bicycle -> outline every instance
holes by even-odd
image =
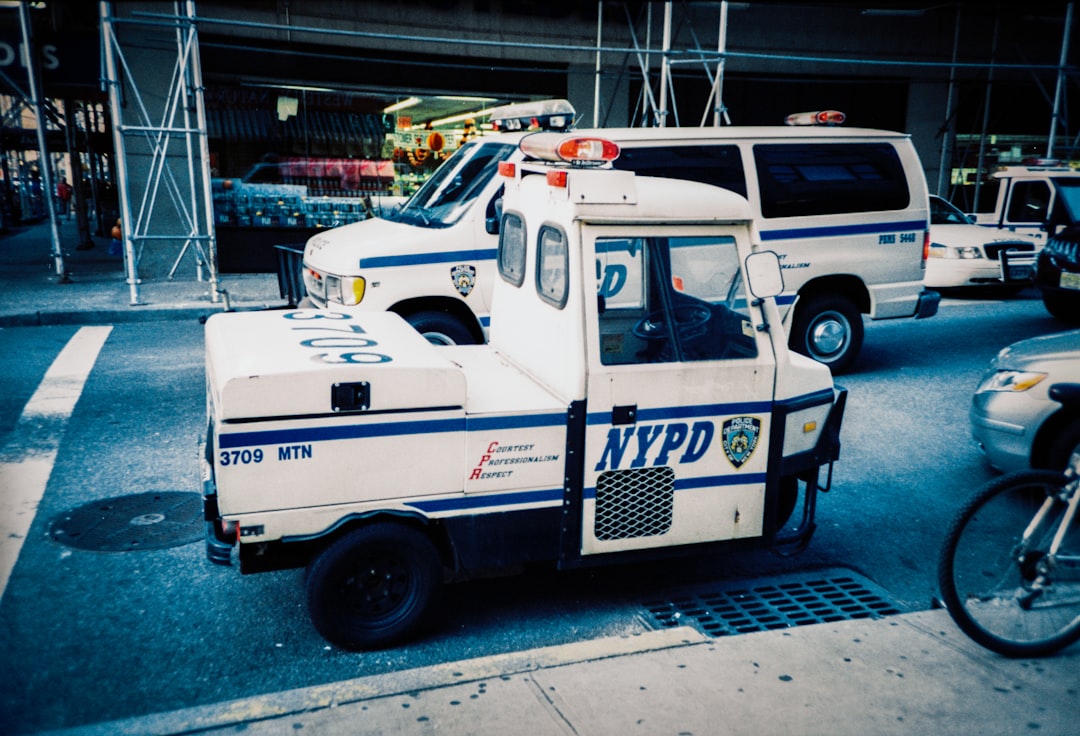
[[[1006,657],[1044,657],[1080,640],[1080,452],[1074,452],[1065,471],[1029,470],[1014,472],[991,481],[964,506],[950,526],[941,551],[938,574],[943,603],[959,628],[975,642]],[[1071,405],[1080,401],[1080,384],[1054,384],[1048,393],[1054,400]]]

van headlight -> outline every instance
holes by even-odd
[[[340,303],[345,306],[354,306],[360,304],[365,294],[366,283],[364,277],[354,276],[344,276],[339,278],[339,285],[337,291],[340,295]]]

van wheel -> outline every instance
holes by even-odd
[[[423,311],[406,316],[407,321],[431,343],[437,345],[459,345],[476,344],[477,342],[469,328],[459,320],[447,313],[439,311]]]
[[[1073,420],[1060,431],[1051,446],[1046,456],[1046,468],[1052,470],[1062,470],[1068,466],[1069,460],[1073,453],[1080,453],[1080,418]]]
[[[811,296],[798,304],[789,343],[792,349],[828,365],[834,374],[840,373],[850,367],[859,353],[863,341],[864,331],[861,314],[852,302],[843,297],[831,295]]]
[[[1063,322],[1075,324],[1080,324],[1080,299],[1070,294],[1060,294],[1043,290],[1042,299],[1047,310],[1053,317]]]
[[[317,631],[330,642],[348,651],[389,647],[416,633],[427,620],[439,597],[442,569],[439,556],[432,542],[420,531],[399,524],[377,523],[352,531],[332,544],[309,564],[306,577],[306,596],[310,617]]]

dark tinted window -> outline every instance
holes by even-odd
[[[1050,191],[1047,183],[1040,181],[1020,181],[1013,184],[1007,215],[1007,219],[1011,222],[1027,222],[1041,224],[1045,222],[1050,198]]]
[[[747,193],[742,161],[737,147],[728,145],[695,145],[679,146],[671,145],[657,148],[622,148],[619,158],[614,162],[614,168],[633,171],[642,175],[695,181],[721,187],[737,193],[745,197]]]
[[[886,143],[844,143],[840,144],[760,144],[753,147],[759,181],[762,214],[768,218],[905,209],[909,205],[910,198],[902,165],[894,148]]]

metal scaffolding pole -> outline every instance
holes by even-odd
[[[955,116],[956,65],[958,54],[961,20],[961,8],[958,3],[956,12],[952,58],[949,74],[944,123],[942,127],[942,140],[936,193],[940,196],[948,198],[948,194],[951,184],[952,152],[952,145],[954,136]]]
[[[661,69],[660,73],[659,106],[657,113],[656,127],[666,127],[668,111],[668,87],[670,75],[670,58],[672,2],[665,2],[664,12]]]
[[[716,78],[714,88],[714,111],[713,126],[719,126],[723,123],[730,125],[730,119],[723,101],[723,84],[727,34],[728,0],[722,0],[719,27],[718,50],[719,58],[717,65]]]
[[[219,301],[206,122],[193,0],[177,0],[175,15],[162,20],[145,20],[116,16],[110,1],[102,0],[99,5],[106,82],[109,93],[119,185],[125,265],[132,306],[139,305],[139,260],[148,245],[170,241],[184,243],[167,277],[172,278],[183,257],[191,250],[194,255],[198,281],[203,279],[204,265],[209,271],[211,302]],[[152,114],[139,91],[136,74],[124,57],[115,27],[122,23],[170,29],[175,33],[177,56],[161,109]],[[146,182],[133,182],[129,160],[129,139],[141,145],[149,159]],[[138,211],[133,208],[133,185],[137,183],[144,184],[138,197]],[[183,147],[182,156],[172,150],[173,143]],[[184,188],[177,176],[188,177]],[[167,196],[159,201],[161,192]]]
[[[1065,69],[1068,58],[1069,44],[1073,15],[1074,3],[1070,2],[1067,6],[1064,27],[1063,37],[1051,118],[1051,123],[1046,152],[1046,158],[1053,158],[1056,135],[1059,124],[1061,101],[1065,80]]]
[[[190,22],[191,46],[191,58],[190,62],[191,82],[189,92],[195,109],[198,150],[198,160],[201,164],[200,178],[203,216],[202,222],[206,225],[207,232],[206,249],[204,255],[209,272],[210,296],[212,302],[217,303],[220,295],[218,276],[216,239],[213,224],[214,220],[212,192],[209,165],[210,158],[202,70],[197,33],[195,4],[194,0],[185,0],[186,15]],[[193,192],[193,202],[197,202],[197,195]],[[196,216],[196,224],[200,220]]]
[[[113,131],[117,180],[116,187],[119,199],[126,282],[129,288],[129,301],[132,306],[139,304],[139,285],[136,256],[131,228],[132,218],[130,198],[127,183],[129,179],[124,135],[117,115],[121,110],[121,93],[115,55],[116,42],[110,3],[106,0],[101,0],[99,7],[104,58],[106,70],[106,84],[114,120]]]
[[[599,127],[600,113],[601,86],[602,56],[601,52],[602,44],[603,6],[603,0],[598,0],[597,5],[597,34],[595,62],[594,83],[593,122],[593,128]]]
[[[980,139],[977,168],[979,175],[976,180],[974,196],[974,204],[977,209],[980,198],[985,160],[990,114],[991,94],[993,86],[993,77],[994,63],[996,59],[1000,20],[995,18],[993,29],[990,63],[988,67],[985,97],[984,101],[982,125]]]
[[[33,42],[33,37],[27,0],[22,0],[19,5],[20,22],[25,56],[24,60],[28,77],[29,94],[35,117],[37,138],[39,150],[39,166],[44,204],[50,220],[51,238],[51,252],[55,274],[60,281],[68,281],[60,240],[59,226],[54,199],[56,190],[52,174],[52,165],[48,150],[45,130],[46,120],[43,107],[41,82],[39,72],[37,49]]]

